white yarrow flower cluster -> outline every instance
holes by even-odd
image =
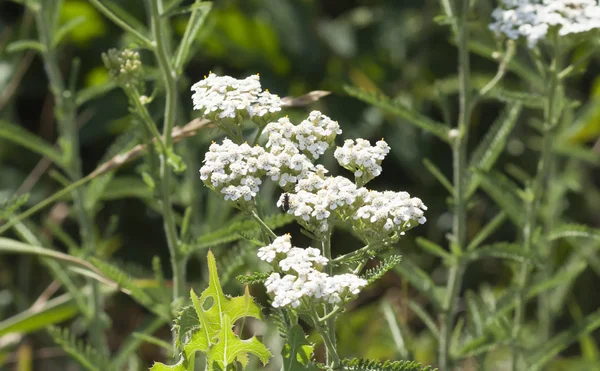
[[[378,141],[375,146],[371,146],[369,141],[358,137],[355,141],[351,139],[345,140],[343,147],[339,147],[335,150],[334,155],[340,165],[345,168],[353,172],[358,184],[363,185],[374,178],[380,175],[382,171],[381,163],[389,152],[391,147],[383,140]]]
[[[268,135],[269,139],[266,146],[271,148],[275,151],[279,148],[291,144],[300,151],[314,160],[318,159],[333,143],[337,135],[342,132],[338,123],[325,115],[318,111],[312,111],[307,119],[302,121],[298,126],[291,124],[288,118],[283,118],[275,122],[269,123],[265,128],[264,132]]]
[[[522,37],[526,38],[530,48],[534,47],[540,40],[545,38],[552,28],[557,28],[559,37],[571,34],[576,34],[589,31],[600,27],[600,7],[597,0],[501,0],[501,6],[493,11],[492,16],[495,20],[489,27],[492,31],[503,34],[510,39],[516,40]]]
[[[200,178],[207,185],[224,196],[225,200],[238,201],[251,201],[257,194],[260,186],[262,182],[261,178],[266,174],[271,167],[271,156],[262,147],[258,146],[251,147],[246,143],[239,145],[235,144],[230,139],[225,139],[222,144],[213,143],[206,154],[203,162],[204,164],[200,170]]]
[[[211,72],[209,76],[193,85],[191,89],[194,93],[192,97],[194,109],[203,111],[204,116],[215,120],[228,118],[232,119],[238,117],[261,117],[269,113],[274,113],[281,110],[282,102],[278,96],[262,90],[258,75],[253,75],[243,79],[238,79],[228,76],[218,76]]]
[[[345,177],[330,177],[324,178],[317,173],[309,175],[298,183],[296,187],[296,193],[288,194],[290,207],[288,212],[292,214],[304,222],[304,226],[308,229],[314,232],[327,232],[332,226],[334,219],[342,219],[352,214],[354,209],[353,207],[368,191],[364,188],[358,188],[355,184]],[[285,195],[281,195],[278,205],[282,205]]]
[[[353,217],[356,222],[355,228],[370,235],[381,237],[386,236],[393,232],[403,235],[404,231],[418,224],[423,224],[427,221],[423,212],[428,209],[419,198],[411,198],[407,192],[397,192],[387,191],[383,192],[373,191],[369,191],[363,198],[363,205],[359,207]]]
[[[282,307],[290,305],[295,308],[301,305],[303,299],[319,301],[336,304],[358,294],[362,288],[366,286],[368,282],[354,274],[343,274],[331,276],[320,271],[328,263],[328,259],[322,256],[318,249],[310,248],[304,249],[292,246],[290,235],[285,235],[276,238],[272,244],[259,249],[258,255],[260,259],[269,263],[275,263],[286,274],[272,273],[264,283],[268,293],[273,295],[273,307]]]

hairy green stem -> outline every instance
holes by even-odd
[[[271,229],[263,220],[258,213],[256,209],[255,209],[250,212],[252,217],[259,225],[263,231],[264,232],[269,236],[273,238],[273,239],[277,237],[277,236]]]
[[[55,26],[47,16],[57,11],[51,6],[60,6],[56,3],[42,2],[40,8],[34,11],[40,40],[44,47],[42,54],[45,69],[49,80],[49,84],[55,99],[55,117],[57,121],[62,141],[63,156],[65,156],[65,166],[69,174],[70,180],[76,183],[83,180],[81,167],[79,133],[76,120],[77,107],[75,101],[75,92],[69,90],[64,82],[53,41]],[[94,234],[94,226],[91,214],[85,207],[85,193],[83,188],[75,186],[72,190],[72,195],[80,231],[80,235],[85,256],[90,256],[94,254],[96,247],[96,240]],[[103,331],[104,326],[101,318],[102,308],[102,301],[97,282],[92,280],[90,283],[92,287],[92,295],[90,295],[90,310],[89,318],[90,324],[90,337],[92,344],[100,351],[104,353],[107,349],[106,341]]]
[[[163,9],[163,0],[150,0],[150,14],[151,32],[153,37],[152,48],[158,63],[165,89],[166,96],[165,101],[163,132],[164,146],[168,152],[172,151],[173,143],[171,133],[177,118],[177,75],[169,59],[170,53],[168,49],[169,41],[165,32],[169,24],[161,16]],[[185,270],[186,266],[186,260],[179,250],[177,232],[171,196],[171,181],[172,173],[168,163],[168,157],[170,153],[162,153],[160,159],[160,185],[163,220],[171,262],[173,274],[173,300],[177,301],[186,296],[186,288],[185,284],[186,276]]]
[[[467,196],[466,198],[468,184],[465,184],[465,173],[467,169],[468,128],[472,109],[472,98],[468,42],[469,38],[467,19],[469,0],[462,0],[462,6],[458,26],[459,72],[459,104],[458,133],[452,145],[453,163],[454,209],[453,217],[452,252],[458,259],[466,246]],[[450,354],[450,346],[453,326],[456,314],[456,305],[461,288],[466,263],[463,259],[459,259],[450,269],[441,319],[439,347],[439,365],[440,371],[449,371],[451,366]]]

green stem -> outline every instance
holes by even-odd
[[[325,318],[325,328],[320,332],[326,345],[326,350],[327,366],[332,369],[339,367],[340,361],[338,353],[337,355],[336,324],[336,315],[328,315],[334,311],[333,305],[329,304],[325,304],[326,313]],[[322,240],[322,250],[323,256],[331,262],[331,239],[332,231],[329,229]],[[333,273],[333,264],[327,264],[326,269],[326,273],[331,276]]]
[[[55,98],[55,117],[57,121],[62,141],[62,147],[65,158],[64,162],[72,182],[77,182],[83,180],[81,166],[79,134],[76,118],[75,92],[68,89],[63,79],[55,49],[52,43],[55,26],[45,15],[55,13],[43,7],[51,4],[42,2],[39,10],[35,12],[35,16],[40,40],[44,47],[42,56],[52,92]],[[92,216],[85,206],[85,193],[82,187],[73,187],[72,195],[80,231],[80,235],[83,246],[85,257],[93,255],[96,248],[96,240],[94,234],[94,225]],[[102,352],[107,352],[107,347],[103,329],[104,325],[101,318],[102,306],[102,298],[96,281],[90,281],[92,288],[92,294],[90,298],[90,336],[92,344]]]
[[[559,53],[558,44],[555,40],[554,55],[550,66],[546,74],[549,79],[546,91],[547,100],[544,109],[544,128],[542,149],[535,178],[529,190],[530,200],[528,200],[528,214],[523,230],[524,252],[531,252],[536,245],[534,239],[534,232],[538,226],[537,214],[541,204],[547,195],[547,188],[552,181],[550,177],[552,173],[553,161],[552,147],[556,125],[556,117],[560,117],[561,112],[555,112],[557,95],[559,88],[559,74],[558,59]],[[517,371],[520,352],[518,345],[519,336],[523,325],[526,300],[526,289],[530,271],[529,263],[525,261],[521,266],[518,279],[519,295],[513,324],[512,339],[513,344],[512,357],[512,370]],[[540,322],[541,337],[547,339],[551,332],[551,318],[548,301],[549,301],[548,293],[541,293],[538,298],[538,315]],[[543,241],[546,233],[542,233],[542,240],[538,245],[545,249],[537,254],[546,260],[545,265],[547,267],[542,274],[550,274],[550,263],[547,258],[550,254],[551,248],[551,241]],[[549,232],[552,226],[552,217],[544,226],[545,232]]]
[[[255,208],[251,213],[250,213],[253,219],[260,225],[261,229],[271,237],[273,238],[273,239],[277,237],[277,236],[271,229],[262,219],[259,215]]]
[[[186,295],[185,278],[186,259],[180,252],[178,246],[178,238],[171,196],[171,178],[172,174],[168,164],[168,156],[172,149],[173,143],[171,133],[176,121],[177,87],[176,79],[177,75],[172,66],[169,59],[170,53],[168,49],[169,41],[165,32],[169,24],[161,16],[163,9],[162,0],[150,0],[150,20],[153,39],[152,44],[152,49],[158,62],[159,69],[162,76],[166,94],[163,129],[163,140],[167,153],[162,154],[160,160],[161,195],[164,227],[167,239],[167,243],[170,255],[173,274],[173,300],[177,301]]]
[[[468,129],[472,108],[472,99],[468,42],[469,38],[467,19],[469,0],[462,0],[460,19],[458,24],[459,74],[459,91],[460,97],[459,102],[458,135],[455,139],[452,146],[453,160],[453,172],[454,202],[452,251],[457,258],[457,264],[450,268],[440,327],[439,356],[439,365],[440,371],[449,371],[451,366],[450,353],[451,336],[456,314],[456,304],[461,289],[466,263],[460,256],[466,245],[467,203],[465,177],[467,166]]]
[[[152,43],[147,37],[142,34],[120,17],[116,14],[99,0],[90,0],[91,3],[102,13],[117,25],[125,31],[130,33],[138,39],[145,47],[149,47]]]

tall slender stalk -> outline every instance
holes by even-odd
[[[56,2],[41,2],[39,8],[31,9],[34,13],[40,41],[43,45],[42,57],[47,75],[49,80],[49,84],[55,100],[55,115],[62,140],[62,147],[65,158],[65,167],[72,182],[79,182],[82,178],[80,152],[79,131],[76,120],[77,108],[75,101],[75,92],[69,90],[66,85],[61,72],[53,41],[55,26],[49,18],[56,10],[52,8],[61,5]],[[93,254],[96,248],[96,242],[92,217],[85,206],[85,192],[83,187],[76,187],[72,192],[77,220],[79,225],[80,235],[85,256],[89,256]],[[96,348],[102,351],[106,351],[106,343],[103,331],[104,326],[101,319],[102,304],[98,284],[95,280],[89,280],[93,290],[90,299],[90,339]]]
[[[326,346],[326,351],[327,365],[332,369],[336,369],[339,365],[340,361],[339,356],[337,353],[337,342],[335,328],[336,316],[334,315],[328,317],[325,321],[325,328],[320,332]],[[332,261],[331,246],[331,236],[332,232],[328,231],[322,241],[322,246],[323,256],[331,262]],[[327,274],[331,276],[333,273],[333,264],[327,264]],[[326,313],[330,313],[333,309],[332,304],[325,304]]]
[[[173,299],[178,300],[185,295],[185,268],[186,263],[185,258],[180,252],[178,246],[178,239],[171,196],[171,180],[172,174],[168,162],[168,157],[172,151],[173,143],[171,133],[177,118],[177,75],[170,60],[169,41],[165,32],[168,25],[161,16],[163,12],[163,0],[150,0],[150,14],[151,32],[153,37],[152,48],[158,63],[165,89],[166,96],[163,123],[163,140],[167,153],[162,153],[160,167],[160,187],[164,226],[170,255],[173,274]]]
[[[541,241],[535,245],[533,232],[537,229],[539,224],[537,216],[541,204],[547,196],[548,185],[550,184],[554,159],[552,149],[557,123],[557,119],[562,113],[556,111],[556,106],[560,106],[556,101],[559,88],[559,68],[558,64],[559,52],[558,43],[555,39],[553,50],[554,54],[550,66],[546,72],[548,79],[545,94],[547,98],[544,107],[544,124],[541,154],[538,162],[536,174],[528,191],[527,210],[527,216],[523,230],[523,248],[527,254],[537,247],[545,249],[538,254],[546,259],[551,249],[550,241]],[[512,338],[513,343],[512,358],[512,369],[517,370],[520,351],[517,346],[519,334],[523,324],[525,307],[525,291],[530,271],[529,265],[526,261],[522,263],[518,278],[519,294],[513,325]],[[547,293],[541,293],[538,299],[538,315],[540,323],[541,338],[547,339],[551,331],[551,317],[549,312],[548,297]],[[542,226],[548,232],[552,226],[552,217]],[[545,232],[540,238],[544,239]]]
[[[469,35],[467,21],[467,17],[469,6],[469,0],[460,0],[456,2],[462,4],[457,25],[456,26],[458,43],[459,83],[459,115],[457,128],[458,132],[452,144],[453,162],[453,189],[454,203],[452,251],[458,258],[458,263],[451,267],[446,288],[446,296],[442,306],[443,311],[441,320],[439,350],[439,367],[441,371],[446,371],[450,369],[451,363],[449,352],[453,325],[456,314],[456,304],[461,288],[465,268],[465,264],[460,257],[462,250],[467,246],[466,235],[467,207],[465,176],[467,164],[468,129],[472,108],[472,100],[473,96],[471,86],[469,51],[468,47]]]

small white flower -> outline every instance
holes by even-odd
[[[362,186],[377,176],[381,174],[382,170],[381,163],[389,152],[391,147],[383,140],[378,141],[375,146],[371,146],[368,140],[358,138],[356,141],[349,139],[345,141],[343,147],[339,147],[335,150],[334,155],[340,165],[345,168],[353,172],[357,180],[357,184]]]

